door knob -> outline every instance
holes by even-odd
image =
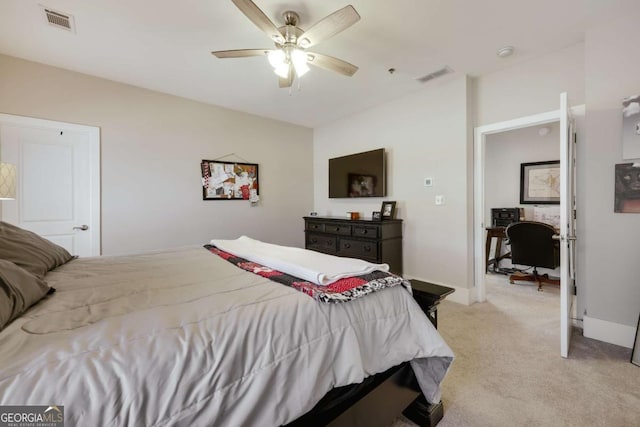
[[[85,224],[86,225],[78,226],[73,227],[73,230],[80,230],[85,231],[89,229],[89,226]]]

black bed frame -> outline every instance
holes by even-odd
[[[286,427],[328,426],[337,427],[351,427],[360,426],[364,427],[387,426],[402,413],[412,421],[420,426],[435,426],[443,416],[443,407],[441,402],[434,404],[429,404],[421,393],[414,375],[409,363],[405,362],[382,373],[366,378],[362,383],[331,389],[312,410],[296,420],[286,425]]]
[[[386,426],[392,423],[401,413],[417,425],[431,427],[436,426],[444,414],[442,402],[435,404],[428,403],[421,392],[410,364],[405,362],[382,373],[368,377],[361,383],[335,388],[329,391],[312,410],[289,424],[285,427],[329,426],[336,427],[365,427]],[[431,322],[437,327],[437,306],[444,297],[453,291],[453,289],[418,281],[411,280],[414,297]]]

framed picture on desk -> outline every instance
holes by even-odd
[[[520,204],[560,204],[560,160],[556,161],[550,161],[527,163],[521,163],[520,198]]]

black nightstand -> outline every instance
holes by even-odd
[[[444,298],[455,291],[455,289],[448,287],[434,284],[413,279],[409,280],[413,291],[413,296],[429,319],[437,329],[437,306]]]

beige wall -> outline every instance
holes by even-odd
[[[585,42],[586,100],[587,112],[586,116],[587,138],[578,150],[579,212],[582,212],[579,231],[583,237],[579,247],[580,276],[587,293],[586,316],[628,326],[635,331],[640,311],[640,264],[637,257],[640,252],[640,214],[628,214],[614,213],[614,164],[634,161],[622,159],[622,123],[621,102],[624,97],[640,93],[640,58],[638,54],[640,3],[636,3],[625,19],[609,22],[587,32]]]
[[[605,23],[586,32],[584,43],[532,61],[479,78],[475,82],[476,126],[558,109],[560,91],[568,91],[571,105],[586,104],[586,117],[583,121],[584,133],[578,137],[577,180],[578,226],[577,255],[578,318],[585,316],[584,335],[623,345],[631,345],[640,310],[640,266],[637,261],[637,255],[640,251],[640,214],[614,214],[613,209],[615,164],[628,161],[622,159],[621,128],[621,101],[624,97],[640,93],[640,85],[637,75],[640,68],[640,58],[637,54],[637,42],[640,38],[640,29],[637,25],[640,4],[635,3],[624,19]]]
[[[508,208],[519,207],[524,208],[526,219],[531,220],[533,216],[533,204],[520,205],[520,187],[521,163],[525,163],[542,161],[559,160],[559,122],[544,125],[551,130],[542,137],[537,131],[544,126],[538,126],[514,130],[495,134],[487,135],[486,140],[485,163],[485,224],[491,224],[491,208]]]
[[[124,253],[207,242],[212,238],[232,238],[245,234],[276,243],[302,246],[304,242],[302,217],[312,208],[313,178],[310,166],[312,162],[312,130],[306,128],[209,105],[19,59],[0,55],[0,112],[95,126],[101,128],[102,184],[102,246],[104,254]],[[260,205],[253,208],[245,201],[202,201],[199,165],[202,159],[215,159],[230,153],[260,165]]]
[[[474,85],[475,126],[479,126],[559,109],[559,93],[568,92],[570,105],[583,105],[585,98],[584,62],[584,44],[580,43],[563,49],[548,55],[524,62],[515,64],[502,70],[477,78]]]
[[[382,198],[365,199],[328,199],[328,158],[384,147],[387,154],[387,200],[397,200],[397,216],[404,220],[404,271],[405,275],[460,288],[472,288],[472,259],[469,255],[469,244],[471,221],[467,210],[472,207],[469,175],[468,160],[472,153],[468,130],[469,125],[467,103],[468,80],[463,76],[436,81],[428,85],[421,91],[314,130],[314,174],[315,186],[314,209],[321,215],[344,216],[347,211],[358,211],[367,217],[371,217],[371,212],[380,210]],[[445,197],[444,206],[436,206],[434,202],[436,193]],[[424,177],[432,177],[434,183],[432,187],[424,187]]]

